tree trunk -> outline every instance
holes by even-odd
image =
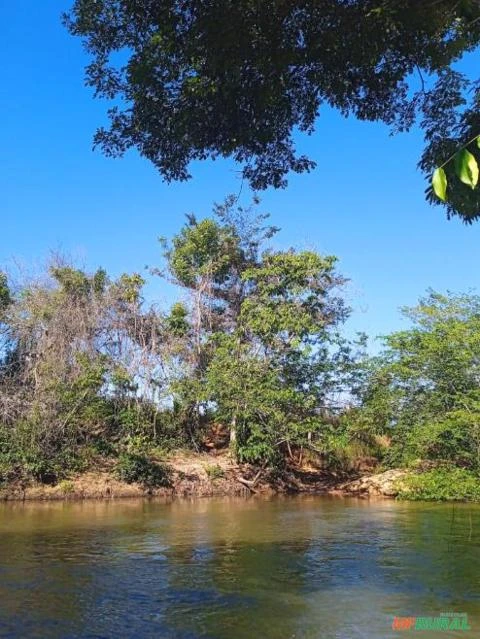
[[[236,416],[234,416],[231,422],[230,431],[230,447],[234,447],[236,443],[237,438],[236,423]]]

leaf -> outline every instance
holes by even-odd
[[[480,149],[480,136],[476,138],[477,145]]]
[[[461,181],[473,189],[477,185],[479,176],[479,170],[477,162],[474,156],[466,149],[463,149],[455,155],[454,163],[455,161],[455,170],[457,175]]]
[[[437,168],[434,173],[432,179],[432,186],[435,193],[439,199],[445,202],[446,198],[447,180],[445,172],[443,168]]]

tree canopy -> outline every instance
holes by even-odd
[[[427,176],[480,132],[479,86],[451,66],[466,52],[474,50],[480,40],[480,3],[476,0],[288,0],[182,0],[76,0],[65,21],[71,33],[82,38],[92,59],[86,70],[87,84],[93,87],[97,96],[114,100],[109,127],[98,129],[94,140],[108,156],[119,156],[132,146],[154,163],[166,180],[187,180],[191,160],[230,156],[243,165],[243,175],[255,189],[286,186],[287,173],[309,171],[315,166],[312,160],[296,153],[293,136],[296,130],[312,133],[323,104],[363,120],[385,122],[395,132],[408,130],[416,121],[425,129],[426,146],[419,164]],[[480,216],[480,192],[452,178],[447,201],[441,201],[428,186],[427,199],[470,221]],[[472,144],[468,151],[479,158],[479,148]]]

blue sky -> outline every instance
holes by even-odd
[[[207,216],[213,201],[221,201],[228,193],[237,193],[241,185],[232,162],[196,163],[191,182],[166,185],[152,166],[132,151],[120,160],[110,160],[91,150],[94,129],[105,121],[105,104],[95,100],[83,83],[84,54],[80,42],[68,35],[60,23],[60,14],[70,6],[69,0],[24,0],[0,4],[2,35],[0,50],[3,76],[0,92],[0,119],[2,130],[2,151],[0,159],[0,209],[2,213],[0,264],[9,263],[14,257],[31,264],[48,255],[50,248],[74,255],[89,268],[102,266],[115,275],[125,271],[143,271],[145,265],[158,265],[160,253],[156,238],[160,235],[170,236],[179,228],[187,211]],[[299,139],[298,148],[319,162],[312,174],[291,177],[287,190],[262,193],[262,208],[272,214],[272,222],[283,228],[275,243],[280,247],[295,246],[312,248],[339,256],[339,270],[351,279],[346,295],[353,309],[349,331],[362,330],[374,336],[402,327],[398,307],[413,304],[426,289],[465,291],[480,288],[480,271],[477,266],[480,225],[466,226],[457,220],[447,221],[441,208],[427,206],[424,200],[425,181],[415,167],[423,145],[419,131],[391,138],[383,125],[359,123],[326,110],[320,116],[315,136]],[[146,289],[151,300],[166,303],[172,294],[155,281]],[[250,193],[244,188],[241,196],[247,201]]]

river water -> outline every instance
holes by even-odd
[[[470,630],[438,632],[413,631],[415,637],[480,637],[480,506],[406,503],[306,496],[267,499],[247,498],[179,500],[168,503],[142,501],[24,504],[0,504],[0,637],[52,639],[80,638],[231,639],[348,638],[382,639],[413,634],[391,629],[394,616],[436,616],[442,613],[467,613]]]

